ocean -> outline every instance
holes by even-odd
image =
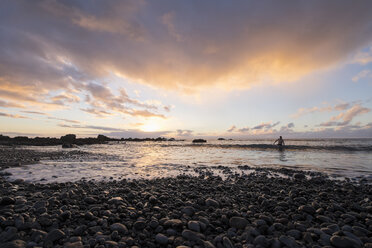
[[[169,177],[185,174],[195,174],[195,168],[201,168],[222,175],[221,171],[227,168],[231,169],[234,173],[249,173],[249,170],[241,170],[241,168],[286,168],[327,173],[332,178],[339,179],[350,178],[355,180],[366,179],[372,182],[372,139],[317,139],[285,140],[286,146],[280,151],[277,146],[272,145],[273,140],[259,139],[261,140],[210,140],[203,144],[192,144],[191,140],[187,141],[147,142],[113,142],[108,144],[80,146],[72,149],[84,152],[71,157],[58,159],[42,160],[35,164],[18,167],[9,168],[4,171],[10,173],[9,180],[22,179],[28,182],[58,182],[77,181],[82,179],[89,180],[108,180]],[[22,149],[31,149],[39,151],[61,151],[66,152],[72,150],[54,146],[45,147],[22,147]]]

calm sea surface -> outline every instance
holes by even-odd
[[[286,140],[286,149],[280,150],[272,144],[273,140],[247,140],[243,141],[231,140],[210,140],[205,144],[196,145],[188,141],[162,142],[127,142],[98,145],[82,146],[74,149],[90,153],[86,155],[78,155],[68,159],[52,160],[44,160],[32,165],[5,170],[11,173],[10,180],[21,178],[27,181],[38,182],[57,182],[74,181],[82,179],[106,180],[128,178],[148,178],[174,176],[184,173],[192,174],[195,167],[215,168],[219,166],[227,166],[234,170],[241,166],[247,165],[253,167],[281,167],[324,172],[334,177],[343,177],[358,178],[365,177],[372,181],[372,139],[327,139],[323,140]],[[44,151],[68,151],[59,147],[28,147],[25,149],[32,149]]]

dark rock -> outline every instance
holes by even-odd
[[[230,239],[228,237],[224,236],[222,239],[222,243],[224,247],[225,248],[235,248],[235,247],[232,243]]]
[[[287,246],[289,248],[299,248],[300,246],[295,240],[294,238],[282,235],[281,237],[280,235],[279,241],[283,244]]]
[[[204,248],[217,248],[209,241],[203,241],[203,244]]]
[[[146,226],[146,222],[142,220],[138,220],[140,221],[136,221],[133,225],[133,227],[137,230],[143,230]]]
[[[11,197],[7,196],[5,196],[2,198],[1,205],[8,205],[13,204],[15,203],[15,199]]]
[[[357,242],[358,241],[352,239],[348,237],[342,237],[337,235],[333,235],[330,239],[332,245],[338,248],[358,248],[362,246]]]
[[[201,239],[204,236],[201,234],[199,234],[190,230],[185,229],[182,233],[182,237],[186,239],[187,240],[193,241],[197,241]]]
[[[312,206],[308,205],[303,205],[298,208],[299,211],[308,213],[312,215],[315,214],[315,210]]]
[[[297,179],[301,180],[306,178],[305,174],[301,173],[295,173],[294,176],[295,179]]]
[[[117,231],[121,234],[127,234],[128,232],[128,230],[126,226],[120,223],[115,223],[111,225],[110,228],[111,231]]]
[[[200,225],[198,221],[189,221],[188,224],[188,228],[193,231],[198,232],[200,232]]]
[[[231,217],[229,221],[230,226],[238,229],[243,229],[247,226],[249,222],[244,218],[240,217]]]
[[[297,240],[299,240],[300,239],[302,235],[301,232],[295,229],[293,229],[286,232],[287,235],[292,237],[296,239]]]
[[[155,237],[155,241],[160,244],[163,245],[169,244],[168,243],[168,237],[167,237],[164,235],[159,233],[159,235],[158,233]]]
[[[219,205],[218,201],[214,200],[210,198],[206,199],[205,202],[206,206],[219,207]]]
[[[93,204],[97,201],[92,197],[86,197],[84,200],[85,203],[89,204]]]
[[[122,197],[114,197],[108,200],[108,204],[113,204],[118,205],[122,203],[123,201]]]
[[[118,243],[114,241],[108,240],[106,240],[105,242],[104,240],[105,248],[114,248],[118,247]]]
[[[82,236],[87,228],[87,226],[85,225],[81,225],[77,227],[76,227],[73,232],[74,234],[74,235],[78,236]]]
[[[26,242],[22,240],[14,240],[6,243],[0,244],[1,246],[1,248],[22,248],[26,247]]]
[[[269,242],[266,238],[265,236],[261,235],[260,235],[256,237],[253,242],[254,245],[259,245],[263,247],[267,247],[269,246]]]
[[[195,209],[194,208],[190,206],[187,206],[182,209],[182,213],[184,213],[189,216],[191,216],[195,213]]]
[[[69,211],[64,211],[60,216],[61,219],[66,220],[70,218],[71,218],[71,212]]]
[[[84,246],[82,242],[81,241],[78,241],[74,242],[68,242],[64,244],[64,248],[84,248]]]
[[[31,232],[31,240],[36,242],[40,242],[43,238],[44,239],[47,234],[47,233],[41,230],[36,229],[32,229]]]
[[[6,231],[1,232],[0,237],[0,243],[12,240],[16,238],[17,236],[17,228],[13,227],[8,227],[4,230]]]
[[[195,139],[191,142],[194,143],[205,143],[208,141],[204,139]]]
[[[65,235],[66,234],[62,231],[58,229],[55,229],[51,231],[46,235],[44,242],[44,247],[49,247],[56,241],[64,237]]]
[[[149,226],[154,229],[157,227],[158,227],[159,223],[158,221],[153,219],[154,220],[152,220],[149,222]]]
[[[183,225],[182,221],[178,219],[170,219],[164,222],[164,226],[169,227],[177,228],[181,228]]]

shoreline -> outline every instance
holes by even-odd
[[[280,169],[290,178],[268,177],[267,169],[244,175],[230,174],[225,180],[200,168],[197,176],[180,176],[173,178],[167,178],[112,181],[85,181],[43,184],[37,183],[27,183],[20,180],[10,182],[0,177],[1,192],[0,207],[0,247],[168,247],[306,247],[319,247],[324,246],[343,247],[372,247],[372,190],[369,184],[330,180],[325,174],[315,173],[309,178],[310,173],[287,169]]]

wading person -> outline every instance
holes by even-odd
[[[285,143],[283,139],[282,140],[282,136],[280,136],[279,139],[278,139],[273,143],[275,146],[276,142],[278,146],[281,147],[285,145]]]

